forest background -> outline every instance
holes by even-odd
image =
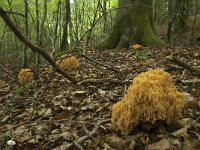
[[[200,79],[200,4],[200,0],[0,0],[0,120],[0,149],[9,148],[28,149],[32,148],[55,149],[69,149],[73,146],[77,149],[116,149],[121,148],[134,149],[157,149],[164,144],[167,150],[174,147],[189,149],[199,149],[200,127],[199,123],[200,97]],[[141,130],[126,137],[114,131],[111,124],[112,106],[124,97],[134,77],[143,72],[158,68],[170,73],[177,90],[183,92],[186,105],[183,111],[183,115],[180,120],[182,126],[168,126],[164,128],[157,123],[155,131]],[[32,82],[24,84],[19,75],[22,68],[29,68],[28,73]],[[69,55],[73,65],[63,66],[67,70],[57,66]],[[70,70],[70,66],[75,67]],[[16,144],[12,145],[13,140]]]

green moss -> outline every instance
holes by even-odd
[[[108,49],[112,49],[116,47],[120,39],[120,30],[119,26],[115,25],[112,32],[110,36],[103,41],[98,44],[95,48],[95,49],[100,50]]]
[[[98,145],[99,147],[103,147],[103,146],[106,142],[108,145],[111,141],[111,138],[109,136],[105,136],[103,137],[99,140]]]
[[[33,87],[33,83],[31,82],[32,83],[27,83],[23,85],[16,89],[16,94],[20,94],[24,93]]]
[[[135,12],[134,16],[138,16],[134,19],[137,21],[137,24],[139,28],[139,34],[138,32],[139,38],[139,43],[145,46],[148,46],[162,44],[163,42],[154,32],[154,31],[152,27],[151,21],[149,20],[151,15],[149,14],[149,10],[145,8],[142,6],[138,8]]]
[[[115,25],[111,34],[107,39],[98,45],[97,44],[96,49],[111,49],[116,48],[116,46],[120,48],[130,46],[137,43],[145,46],[156,45],[164,43],[155,33],[154,30],[154,25],[152,19],[152,8],[141,5],[142,6],[135,7],[131,9],[127,9],[126,12],[117,15],[117,22],[115,22]],[[148,1],[148,4],[151,4],[151,1]]]
[[[144,34],[141,38],[140,41],[141,39],[141,44],[145,46],[146,46],[156,45],[161,44],[165,42],[161,40],[158,36],[154,34],[152,29],[150,27],[146,26],[146,28],[144,30]]]

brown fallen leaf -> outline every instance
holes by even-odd
[[[182,150],[182,146],[178,140],[173,140],[165,138],[163,139],[162,139],[159,141],[155,143],[148,145],[148,150]]]
[[[194,100],[190,101],[187,101],[184,106],[184,109],[190,109],[195,110],[199,110],[200,106],[198,103],[198,101]]]
[[[172,135],[175,137],[179,137],[178,138],[182,137],[189,136],[187,133],[187,128],[183,127],[185,128],[182,128],[176,131],[171,134]]]
[[[149,137],[147,135],[143,135],[141,138],[142,143],[146,145],[147,145],[149,141]]]
[[[111,137],[110,146],[114,148],[118,148],[123,147],[123,143],[125,143],[122,141],[124,140],[118,137],[113,136]]]
[[[194,139],[188,138],[184,140],[184,150],[199,150],[200,148],[200,140],[198,139]]]

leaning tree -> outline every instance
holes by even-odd
[[[106,49],[121,48],[125,48],[130,46],[131,45],[138,43],[146,46],[158,44],[162,43],[161,39],[155,34],[153,19],[153,0],[119,0],[118,5],[118,7],[115,21],[112,32],[111,33],[103,42],[99,43],[96,47],[98,49]]]

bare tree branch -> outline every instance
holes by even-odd
[[[21,15],[19,16],[25,17],[24,14],[19,13],[17,12],[9,11],[5,11],[5,13],[12,14]]]
[[[70,81],[71,81],[75,84],[77,83],[76,79],[75,79],[67,74],[63,71],[60,69],[59,68],[54,61],[50,56],[50,55],[47,54],[44,49],[34,44],[25,37],[15,26],[11,21],[9,17],[8,17],[6,13],[3,9],[4,8],[0,7],[0,15],[4,21],[10,28],[13,32],[19,39],[20,40],[28,47],[32,50],[39,53],[41,55],[42,55],[45,60],[49,62],[52,67],[54,68],[57,73],[61,74],[67,79]]]
[[[96,134],[98,130],[102,124],[110,123],[112,121],[109,119],[105,119],[107,120],[99,120],[93,129],[89,134],[84,136],[80,138],[76,141],[79,145],[80,144],[89,139]],[[72,148],[73,146],[73,144],[67,144],[69,145],[64,146],[63,150],[67,150]]]

